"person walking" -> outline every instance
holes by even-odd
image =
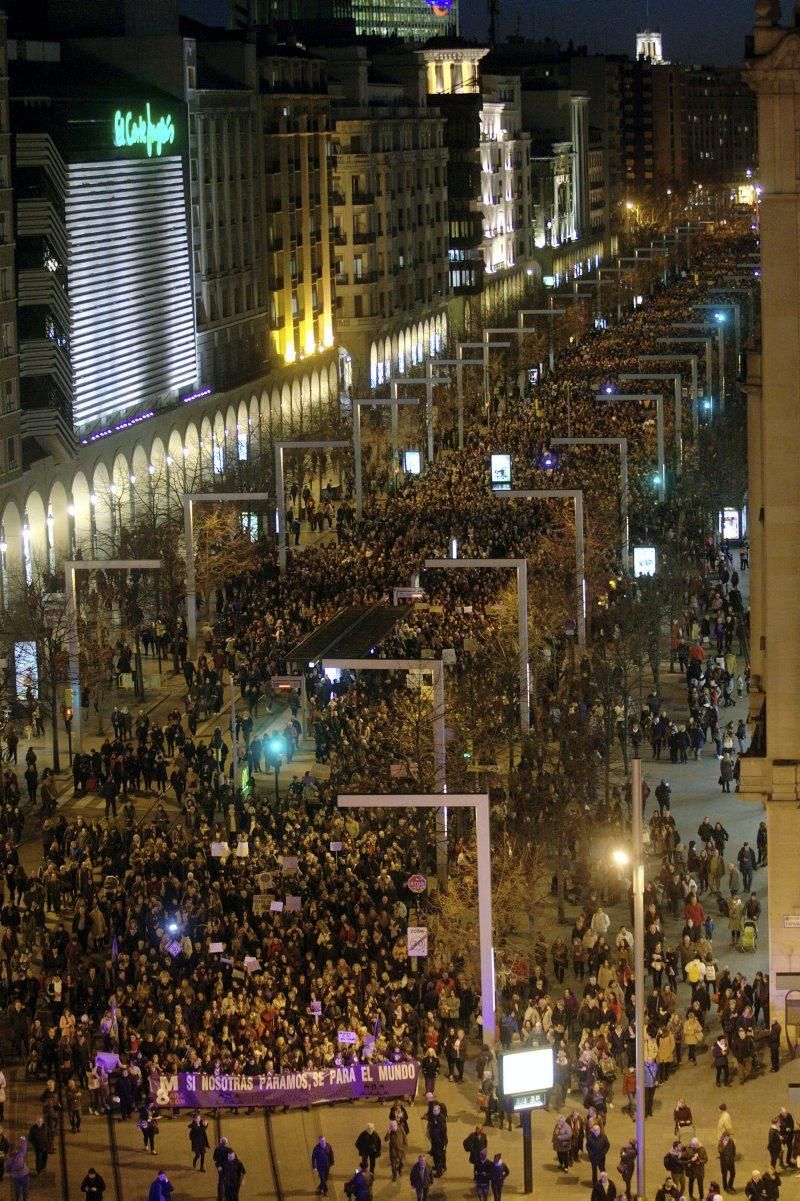
[[[723,1082],[725,1086],[729,1086],[729,1048],[727,1040],[723,1033],[714,1042],[712,1053],[713,1055],[713,1061],[716,1073],[716,1086],[720,1088]]]
[[[561,1170],[566,1173],[569,1169],[571,1161],[572,1139],[572,1128],[564,1116],[559,1116],[554,1127],[552,1138],[552,1144],[557,1156],[558,1163]]]
[[[482,1125],[477,1125],[475,1129],[467,1136],[463,1142],[463,1150],[468,1153],[470,1163],[474,1168],[478,1161],[481,1152],[486,1150],[488,1141]]]
[[[733,1191],[736,1173],[736,1146],[732,1135],[725,1131],[718,1141],[718,1152],[720,1164],[722,1190],[728,1192]]]
[[[375,1129],[374,1124],[369,1122],[356,1140],[355,1146],[361,1158],[361,1168],[369,1168],[369,1172],[374,1176],[375,1172],[376,1161],[382,1152],[381,1140]]]
[[[188,1127],[188,1133],[192,1157],[192,1169],[196,1170],[199,1161],[201,1173],[206,1171],[204,1165],[206,1153],[210,1147],[208,1136],[208,1122],[197,1112]]]
[[[780,1166],[783,1167],[782,1156],[783,1145],[778,1123],[775,1118],[771,1124],[768,1132],[767,1143],[767,1150],[770,1161],[770,1166],[774,1169],[780,1161]]]
[[[487,1150],[484,1148],[480,1152],[474,1165],[473,1172],[476,1189],[476,1193],[478,1201],[487,1201],[488,1195],[492,1180],[492,1165],[488,1158]]]
[[[607,1153],[610,1147],[609,1139],[600,1125],[594,1124],[587,1134],[586,1143],[587,1154],[592,1170],[592,1186],[597,1184],[599,1174],[605,1170]]]
[[[46,1169],[48,1160],[50,1143],[47,1129],[45,1125],[44,1118],[40,1116],[35,1121],[28,1132],[28,1145],[33,1149],[35,1157],[35,1173],[38,1177]]]
[[[782,1028],[777,1019],[772,1022],[770,1027],[766,1042],[770,1052],[771,1072],[776,1073],[779,1071],[780,1061],[780,1044]]]
[[[11,1182],[14,1201],[28,1201],[29,1192],[30,1172],[27,1162],[28,1140],[25,1136],[20,1136],[17,1148],[6,1160],[6,1172]]]
[[[743,888],[746,893],[750,892],[754,873],[757,865],[755,851],[746,840],[738,852],[738,861],[742,877]]]
[[[156,1155],[155,1142],[156,1136],[158,1132],[158,1120],[150,1107],[143,1106],[140,1112],[139,1127],[142,1133],[143,1141],[143,1148],[146,1153],[149,1149],[150,1154]]]
[[[392,1175],[392,1181],[396,1181],[404,1169],[404,1163],[407,1146],[406,1133],[397,1121],[390,1120],[388,1130],[383,1140],[388,1143],[389,1156]]]
[[[614,1184],[609,1178],[604,1170],[600,1175],[598,1180],[592,1189],[590,1197],[590,1201],[615,1201],[617,1194],[617,1190]]]
[[[372,1195],[372,1178],[365,1168],[359,1165],[351,1179],[346,1182],[344,1187],[345,1195],[350,1201],[371,1201]]]
[[[494,1155],[491,1167],[491,1184],[493,1201],[502,1201],[502,1194],[504,1183],[510,1172],[509,1168],[503,1159],[500,1152]]]
[[[246,1173],[244,1166],[233,1150],[229,1149],[222,1171],[222,1177],[224,1201],[238,1201],[239,1193],[243,1179]]]
[[[320,1135],[311,1155],[311,1169],[317,1173],[319,1180],[319,1184],[316,1191],[318,1195],[328,1195],[328,1181],[331,1169],[334,1163],[334,1150],[324,1135]]]
[[[85,1194],[86,1201],[103,1201],[103,1196],[106,1186],[105,1182],[102,1176],[98,1173],[94,1167],[90,1167],[80,1186],[80,1191]]]
[[[217,1175],[217,1201],[224,1201],[224,1194],[222,1174],[224,1166],[226,1162],[229,1149],[228,1139],[222,1136],[214,1150],[213,1155],[213,1159]]]
[[[623,1182],[623,1190],[626,1196],[630,1199],[631,1193],[631,1184],[635,1168],[637,1156],[637,1145],[635,1140],[631,1139],[620,1149],[620,1157],[617,1170],[621,1177]]]
[[[174,1190],[174,1186],[169,1180],[165,1171],[162,1169],[158,1174],[155,1180],[151,1183],[148,1195],[148,1201],[170,1201],[171,1195]]]
[[[410,1172],[410,1183],[416,1194],[416,1201],[428,1201],[430,1188],[433,1182],[433,1174],[425,1156],[420,1154]]]
[[[697,1201],[703,1201],[705,1168],[708,1161],[708,1155],[706,1150],[696,1137],[690,1140],[686,1166],[688,1180],[689,1198],[693,1197],[695,1185],[697,1189]]]

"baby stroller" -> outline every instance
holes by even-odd
[[[758,935],[756,920],[747,918],[743,921],[739,944],[740,950],[746,952],[756,952]]]

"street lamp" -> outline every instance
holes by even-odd
[[[329,440],[297,441],[275,441],[275,462],[276,530],[278,538],[279,570],[281,574],[285,574],[287,563],[287,546],[285,512],[284,479],[284,451],[297,449],[308,450],[327,448],[331,449],[348,447],[350,443],[344,440]],[[248,494],[252,497],[259,494]]]
[[[725,339],[724,335],[725,323],[709,319],[704,322],[675,322],[668,327],[672,329],[702,332],[708,337],[711,331],[716,332],[718,346],[720,397],[720,412],[724,412],[725,402]]]
[[[456,348],[457,359],[436,359],[438,366],[456,366],[457,402],[457,424],[458,448],[463,451],[464,445],[464,416],[463,393],[463,366],[483,366],[483,359],[464,359],[463,354],[463,348],[482,348],[484,343],[470,342],[459,342]]]
[[[690,391],[692,403],[692,423],[693,433],[696,438],[698,426],[698,365],[699,359],[697,354],[664,353],[660,354],[640,355],[637,360],[639,364],[688,361],[690,365],[691,375]]]
[[[631,768],[632,855],[620,849],[613,851],[614,862],[621,867],[631,865],[632,875],[634,938],[635,1071],[636,1095],[637,1194],[640,1198],[645,1196],[645,1096],[644,1071],[645,1007],[644,1001],[645,985],[644,958],[644,891],[642,767],[638,752],[634,751]]]
[[[517,315],[519,327],[524,329],[524,316],[546,316],[549,320],[549,369],[552,374],[554,370],[554,359],[555,355],[554,344],[554,327],[553,322],[556,315],[566,315],[566,308],[555,308],[552,293],[549,298],[549,306],[545,308],[527,309],[519,310]]]
[[[280,800],[279,784],[280,770],[282,762],[282,758],[285,751],[284,740],[280,735],[272,735],[269,739],[267,749],[267,757],[274,771],[274,784],[276,811]]]

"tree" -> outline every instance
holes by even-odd
[[[221,504],[205,503],[195,507],[194,543],[195,561],[195,574],[197,590],[202,599],[204,611],[208,616],[213,592],[232,578],[243,575],[256,567],[258,560],[257,546],[242,529],[240,516],[235,508]]]
[[[55,591],[48,567],[34,561],[32,565],[30,583],[22,568],[9,575],[8,607],[0,613],[0,636],[7,646],[7,655],[13,660],[15,643],[26,642],[36,644],[39,678],[39,697],[50,711],[52,734],[52,755],[54,772],[60,771],[60,758],[58,740],[59,691],[68,679],[68,641],[72,620],[64,593]],[[79,703],[79,698],[73,698],[75,703]]]
[[[529,842],[504,838],[492,842],[492,911],[496,972],[501,987],[510,974],[512,962],[518,955],[513,943],[514,934],[526,935],[534,920],[537,908],[548,892],[549,872],[539,849]],[[455,961],[461,962],[464,979],[476,990],[480,990],[480,971],[478,918],[477,851],[473,845],[461,851],[449,877],[447,889],[437,892],[434,913],[431,920],[434,964],[443,968]]]

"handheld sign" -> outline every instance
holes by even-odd
[[[428,929],[425,927],[408,926],[407,931],[407,938],[408,956],[412,958],[428,957]]]
[[[352,1031],[342,1030],[338,1031],[337,1040],[340,1045],[352,1045],[356,1044],[358,1037],[356,1032]]]

